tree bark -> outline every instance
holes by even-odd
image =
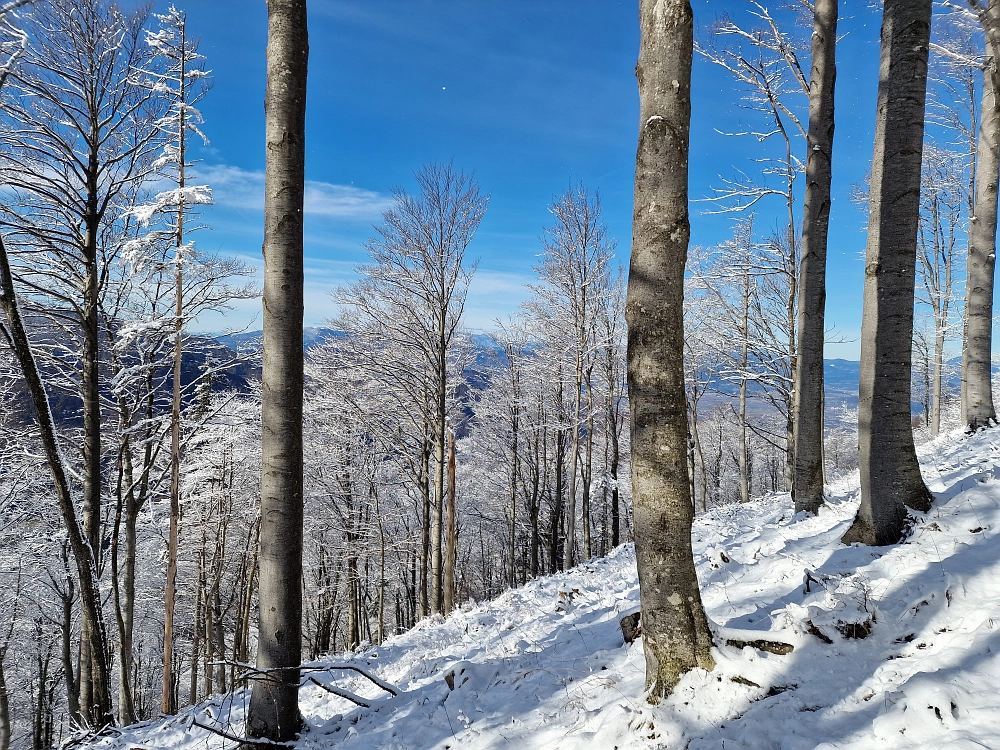
[[[672,690],[684,672],[696,667],[712,669],[711,636],[702,604],[692,555],[691,526],[694,517],[687,474],[687,422],[683,364],[683,280],[690,230],[688,215],[688,174],[693,16],[688,0],[640,0],[641,41],[637,73],[640,101],[640,128],[636,162],[633,243],[626,308],[628,328],[628,380],[632,425],[632,467],[635,543],[640,586],[648,700],[656,704]]]
[[[987,63],[984,76],[976,167],[974,212],[970,219],[966,290],[966,321],[962,365],[962,417],[971,430],[997,423],[997,418],[992,396],[992,355],[993,295],[997,229],[998,173],[1000,169],[1000,59],[1000,0],[990,0],[985,11],[978,2],[974,4],[986,33]]]
[[[861,507],[843,542],[882,545],[898,543],[903,533],[907,509],[928,510],[931,497],[923,482],[914,447],[911,420],[911,368],[915,274],[924,119],[931,11],[931,0],[885,0],[883,15],[878,105],[872,175],[862,328],[861,373],[859,392],[859,461],[861,481]]]
[[[184,206],[182,198],[177,208],[175,243],[175,292],[173,366],[173,384],[170,425],[171,439],[170,515],[169,520],[167,562],[164,603],[164,649],[161,691],[161,712],[168,715],[176,712],[173,685],[173,629],[175,605],[178,544],[178,529],[180,514],[180,431],[183,306],[183,277],[182,256],[184,237]],[[186,146],[186,61],[187,45],[185,36],[186,24],[180,27],[181,39],[179,49],[179,101],[182,105],[179,111],[178,136],[178,188],[181,192],[185,188]]]
[[[583,363],[583,351],[579,348],[576,353],[576,360],[574,374],[574,408],[572,422],[572,442],[570,448],[570,468],[568,492],[566,504],[565,526],[566,532],[563,551],[563,569],[568,570],[573,566],[575,541],[577,477],[579,466],[580,420],[582,405]],[[582,347],[582,343],[577,343],[577,347]]]
[[[247,723],[248,736],[284,742],[294,739],[302,723],[297,704],[301,654],[303,499],[302,408],[303,388],[303,218],[306,86],[308,51],[306,0],[268,0],[267,92],[265,102],[266,135],[263,330],[261,516],[259,554],[259,624],[257,666],[268,678],[254,681]]]
[[[831,204],[832,154],[835,122],[834,118],[838,0],[815,0],[812,42],[812,66],[810,79],[805,198],[804,202],[798,314],[798,359],[794,389],[794,471],[791,488],[796,511],[816,513],[823,502],[823,415],[825,315],[826,290],[825,286],[828,231]]]
[[[431,540],[431,522],[432,506],[430,476],[430,445],[425,434],[421,455],[420,484],[422,503],[422,510],[420,576],[419,601],[420,617],[427,617],[430,613],[430,579],[429,575]]]
[[[448,429],[447,500],[445,519],[445,526],[446,540],[444,559],[443,592],[443,611],[445,615],[449,615],[454,606],[455,575],[457,543],[456,508],[456,451],[454,430]]]

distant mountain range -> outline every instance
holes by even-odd
[[[204,369],[209,358],[216,365],[225,366],[212,381],[212,391],[233,390],[247,393],[252,382],[260,379],[259,353],[262,345],[262,330],[220,334],[190,334],[191,345],[184,354],[182,370],[182,383],[186,385],[194,381]],[[842,359],[827,359],[825,363],[826,409],[832,418],[844,407],[853,408],[857,406],[860,362]],[[484,385],[486,380],[484,369],[489,359],[489,352],[498,350],[496,342],[487,334],[472,334],[474,345],[479,351],[470,374],[474,385]],[[53,394],[52,404],[57,420],[65,424],[77,424],[81,419],[80,400],[73,394]],[[345,333],[328,327],[310,327],[303,330],[303,343],[306,351],[328,340],[343,337]],[[715,403],[728,401],[738,392],[734,383],[714,383],[712,392],[705,396],[703,407],[711,408]],[[13,403],[14,418],[19,421],[31,418],[32,409],[25,389],[15,387]],[[193,400],[196,394],[188,393],[188,399]],[[757,400],[753,408],[762,408]]]

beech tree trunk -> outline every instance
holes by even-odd
[[[306,0],[268,0],[267,92],[265,102],[266,137],[263,326],[261,510],[259,554],[259,621],[257,667],[268,676],[254,681],[247,723],[248,737],[285,742],[295,738],[301,721],[297,703],[301,654],[303,506],[302,406],[303,394],[303,221],[306,86],[308,51]]]
[[[167,561],[164,603],[164,649],[161,691],[161,712],[167,714],[176,713],[173,684],[173,629],[175,605],[179,523],[180,515],[180,430],[183,315],[183,274],[182,257],[184,238],[184,204],[182,199],[177,206],[175,244],[175,307],[173,361],[173,385],[171,411],[170,508]],[[183,191],[186,185],[186,103],[186,24],[181,29],[181,42],[179,48],[179,100],[180,104],[177,143],[178,153],[178,190]]]
[[[791,489],[796,511],[816,513],[823,502],[824,351],[826,290],[825,285],[828,230],[831,204],[832,154],[835,121],[834,108],[836,69],[835,57],[838,16],[838,0],[815,0],[812,42],[812,67],[810,79],[805,198],[804,203],[798,311],[798,357],[794,389],[794,470]]]
[[[444,555],[443,594],[443,611],[445,615],[449,614],[454,606],[456,555],[457,549],[456,498],[456,454],[455,435],[453,430],[449,427],[448,432],[447,487],[447,500],[445,516],[445,528],[446,542]]]
[[[931,496],[923,482],[914,447],[911,419],[911,370],[914,291],[924,119],[931,11],[931,0],[885,0],[883,14],[878,105],[872,169],[862,328],[861,371],[859,394],[859,459],[862,500],[856,519],[843,540],[879,546],[897,543],[903,534],[907,509],[928,510]]]
[[[683,365],[683,281],[690,230],[688,215],[688,158],[691,108],[690,89],[693,42],[693,14],[688,0],[640,0],[641,43],[637,69],[640,103],[640,128],[636,164],[632,251],[626,308],[628,331],[628,388],[631,407],[634,532],[640,586],[648,700],[656,704],[671,691],[684,672],[696,667],[712,669],[711,636],[701,600],[692,554],[691,527],[694,515],[687,473],[687,420]]]
[[[992,396],[992,354],[993,294],[997,228],[998,176],[1000,169],[1000,72],[997,65],[1000,52],[1000,0],[990,0],[985,10],[980,2],[973,2],[986,33],[987,63],[984,75],[976,169],[976,185],[974,209],[969,225],[966,294],[966,321],[962,365],[962,392],[961,397],[963,418],[972,430],[993,424],[997,419]]]

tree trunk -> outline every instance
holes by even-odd
[[[861,371],[859,394],[859,459],[862,502],[855,520],[843,541],[885,546],[898,542],[903,534],[907,507],[927,511],[931,498],[922,480],[914,446],[911,421],[911,367],[915,273],[925,101],[931,10],[931,0],[885,0],[881,41],[880,79],[872,175],[862,330]]]
[[[988,8],[979,15],[986,32],[987,64],[984,75],[978,148],[977,152],[974,213],[970,218],[966,290],[966,319],[962,366],[962,417],[971,430],[994,424],[997,419],[992,396],[992,351],[993,295],[997,227],[998,175],[1000,168],[1000,21],[1000,0],[989,0]]]
[[[8,694],[8,689],[4,667],[4,663],[9,643],[0,650],[0,750],[9,750],[11,738],[11,723]]]
[[[641,41],[637,73],[640,102],[640,129],[636,164],[632,254],[626,306],[628,329],[628,383],[632,423],[632,464],[635,546],[640,585],[648,700],[655,704],[668,695],[684,673],[694,667],[712,668],[711,635],[702,605],[692,554],[691,527],[694,516],[687,474],[687,421],[683,365],[683,280],[690,230],[688,215],[688,157],[690,126],[690,83],[693,42],[693,15],[688,0],[640,0]]]
[[[453,430],[448,429],[447,502],[445,522],[446,542],[444,557],[443,598],[443,611],[445,615],[450,614],[454,606],[456,553],[457,549],[456,502],[456,455],[455,436]]]
[[[184,206],[182,200],[177,209],[177,222],[175,238],[175,305],[173,361],[173,385],[171,411],[171,448],[170,511],[164,604],[164,649],[161,691],[161,712],[165,714],[175,713],[177,708],[173,696],[173,628],[175,607],[178,542],[178,527],[180,515],[180,424],[183,312],[183,280],[182,255],[184,236]],[[182,35],[180,49],[180,119],[178,131],[178,188],[181,194],[185,187],[186,132],[186,72],[185,63],[186,43]]]
[[[568,494],[566,506],[566,532],[563,551],[563,569],[570,569],[574,563],[577,477],[579,466],[580,421],[582,406],[583,355],[582,351],[578,350],[575,368],[574,388],[574,408],[572,426],[572,437]]]
[[[421,484],[422,512],[421,517],[422,525],[420,571],[419,603],[420,617],[427,617],[430,613],[430,592],[429,569],[431,538],[431,518],[430,459],[430,449],[426,439],[422,445],[421,462]]]
[[[933,369],[932,395],[931,402],[932,406],[930,424],[930,431],[932,436],[936,436],[940,433],[941,419],[941,406],[944,364],[944,352],[946,333],[946,329],[941,320],[941,313],[935,315],[936,326],[935,337]]]
[[[199,558],[199,565],[196,586],[191,657],[190,666],[189,705],[197,704],[199,697],[198,689],[199,683],[199,669],[201,642],[201,637],[204,627],[205,573],[205,543],[203,534],[201,552]]]
[[[83,622],[81,649],[86,657],[81,656],[81,664],[86,663],[88,678],[87,701],[83,702],[83,691],[71,691],[71,698],[79,696],[81,718],[94,727],[102,727],[113,723],[109,691],[109,668],[105,652],[106,636],[98,584],[97,545],[93,544],[87,529],[79,523],[47,395],[36,364],[19,310],[6,248],[0,237],[0,304],[5,314],[14,352],[29,390],[40,431],[42,443],[72,553],[77,567]],[[97,518],[91,515],[91,532],[98,533]],[[76,682],[82,688],[82,675]],[[91,498],[89,509],[94,512]]]
[[[828,231],[831,204],[832,154],[835,121],[834,116],[836,65],[835,57],[838,16],[838,0],[815,0],[812,42],[812,65],[809,96],[809,120],[798,312],[798,364],[795,375],[794,398],[794,471],[791,488],[796,511],[817,512],[823,501],[823,411],[825,316],[826,291],[825,286]]]
[[[254,681],[247,721],[248,736],[282,742],[294,739],[302,722],[297,705],[301,655],[303,500],[302,408],[303,376],[303,216],[306,85],[308,52],[306,0],[268,0],[267,88],[265,106],[266,141],[263,328],[261,513],[259,566],[259,623],[257,669],[267,672],[268,679]]]
[[[746,265],[744,270],[742,297],[741,341],[738,423],[739,449],[737,457],[739,476],[740,501],[747,504],[751,497],[751,485],[748,450],[747,409],[749,354],[749,322],[751,287],[750,256],[750,237],[748,233],[746,251]]]
[[[556,443],[555,450],[555,500],[550,521],[550,572],[558,571],[562,559],[559,553],[560,531],[562,518],[564,483],[564,470],[565,436],[564,431],[557,430],[555,436]]]
[[[593,435],[594,427],[592,395],[593,391],[588,382],[588,408],[587,437],[582,475],[582,517],[584,544],[584,558],[588,560],[592,557],[591,505],[591,495],[593,464]]]

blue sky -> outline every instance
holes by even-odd
[[[306,325],[320,325],[335,312],[327,292],[352,277],[354,265],[365,260],[363,246],[395,186],[412,189],[412,172],[426,161],[449,161],[475,174],[493,200],[468,254],[480,262],[467,307],[467,325],[480,330],[514,311],[526,294],[551,199],[578,179],[601,193],[606,221],[624,264],[629,253],[633,170],[639,108],[633,71],[638,47],[637,2],[605,0],[512,0],[488,3],[466,0],[310,0],[310,68],[307,133],[306,278]],[[217,205],[204,213],[209,229],[196,238],[201,248],[242,257],[259,268],[262,231],[263,108],[266,32],[265,0],[188,0],[189,33],[200,37],[215,86],[201,105],[211,146],[198,149],[203,177],[214,188]],[[831,345],[827,356],[858,357],[865,216],[846,199],[849,186],[863,177],[871,156],[877,78],[879,18],[866,2],[850,2],[841,10],[835,176],[829,270],[828,319],[846,343]],[[755,142],[719,134],[757,124],[753,115],[738,106],[736,88],[723,72],[695,60],[690,196],[700,198],[738,169],[752,170]],[[704,215],[705,203],[692,205],[692,243],[711,247],[728,237],[732,218]],[[726,0],[694,0],[699,35],[723,12],[738,18],[747,3]],[[223,319],[207,316],[195,325],[204,331],[247,325],[260,303],[246,303]],[[760,206],[757,226],[776,227],[782,208],[777,202]]]

